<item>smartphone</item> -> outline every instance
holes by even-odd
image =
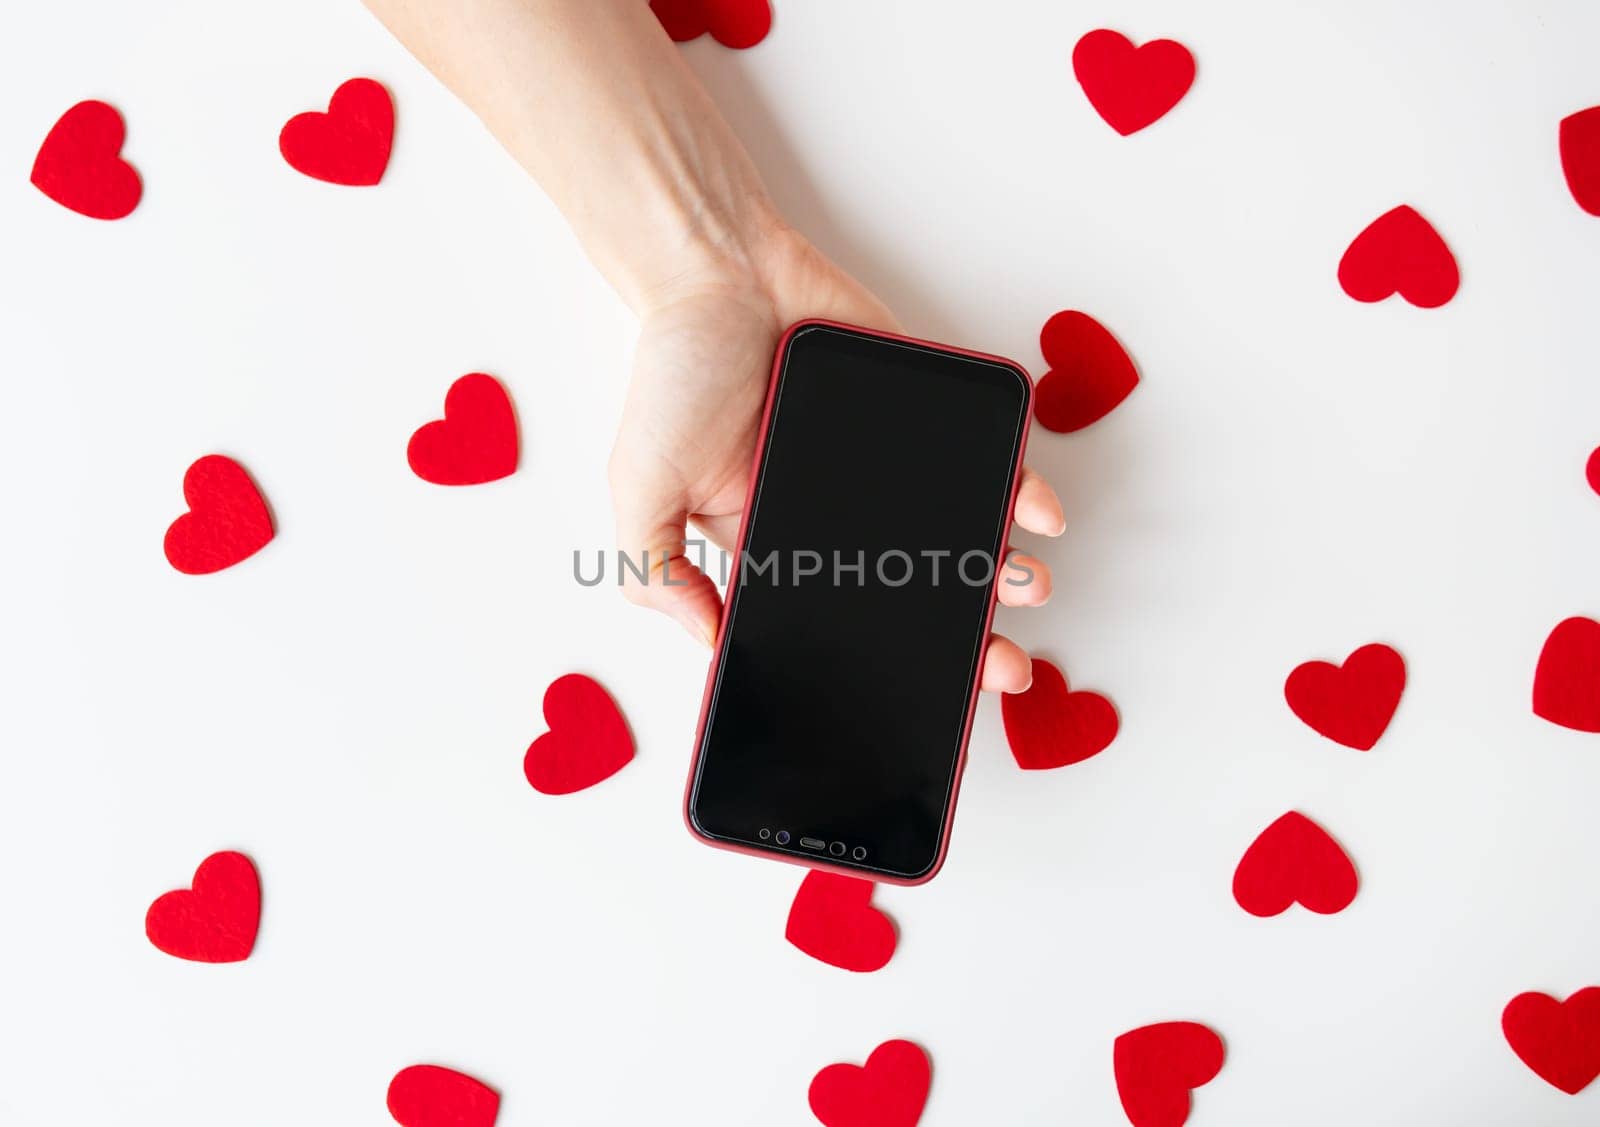
[[[685,800],[685,819],[692,833],[715,846],[896,883],[917,884],[933,878],[945,858],[1024,451],[1033,385],[1023,367],[1000,358],[824,321],[804,321],[787,330],[777,352],[737,550],[731,557],[724,613],[710,668]]]

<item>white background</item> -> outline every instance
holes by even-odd
[[[1556,122],[1600,98],[1600,9],[1585,1],[1255,4],[778,0],[774,33],[754,51],[686,47],[796,224],[876,289],[918,334],[1013,356],[1038,370],[1037,331],[1058,308],[1088,310],[1128,345],[1144,381],[1116,413],[1078,436],[1035,434],[1031,461],[1061,489],[1071,529],[1060,543],[1023,539],[1057,568],[1057,596],[1044,612],[1001,612],[999,626],[1117,703],[1123,731],[1099,758],[1052,773],[1021,773],[1004,746],[996,701],[982,703],[948,866],[930,886],[878,892],[902,939],[886,970],[858,977],[807,959],[782,940],[798,870],[712,851],[689,840],[678,811],[706,658],[674,625],[572,581],[571,550],[610,544],[603,471],[635,329],[544,198],[472,119],[354,3],[56,2],[17,9],[0,44],[0,373],[5,542],[0,589],[0,1122],[11,1124],[384,1124],[388,1077],[422,1060],[464,1068],[503,1091],[501,1125],[804,1125],[812,1073],[901,1035],[927,1046],[936,1072],[923,1126],[1118,1124],[1111,1039],[1150,1020],[1201,1019],[1227,1039],[1225,1070],[1197,1095],[1193,1127],[1554,1127],[1600,1120],[1600,1085],[1572,1098],[1536,1079],[1503,1043],[1498,1014],[1515,993],[1599,984],[1600,739],[1543,724],[1528,709],[1533,666],[1547,630],[1568,614],[1600,615],[1600,501],[1583,484],[1583,460],[1600,441],[1600,221],[1576,208],[1558,170]],[[260,942],[248,963],[207,967],[161,956],[141,934],[146,905],[221,847],[248,851],[265,885]],[[1294,807],[1325,823],[1358,863],[1362,892],[1340,916],[1247,917],[1228,892],[1234,862],[1262,826]],[[609,686],[637,735],[638,759],[610,782],[568,798],[538,796],[520,772],[548,681],[576,669]],[[482,488],[442,490],[408,472],[404,445],[458,375],[481,368],[513,391],[525,446],[517,476]],[[247,564],[207,578],[176,574],[160,551],[188,462],[214,450],[242,460],[274,506],[278,538]],[[53,205],[26,182],[37,144],[63,109],[87,96],[118,106],[146,195],[129,220],[98,224]],[[380,188],[340,189],[292,173],[275,150],[278,127],[354,74],[380,78],[398,103],[395,154]],[[1093,114],[1069,72],[1072,43],[1097,25],[1185,42],[1199,60],[1196,86],[1156,127],[1122,139]],[[1402,650],[1411,679],[1389,734],[1365,756],[1327,743],[1294,720],[1280,697],[1288,669],[1380,639]],[[1353,303],[1334,281],[1342,248],[1371,218],[1402,201],[1418,206],[1456,250],[1464,282],[1444,309]]]

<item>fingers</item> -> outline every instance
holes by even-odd
[[[631,602],[663,612],[683,626],[691,635],[709,647],[713,643],[723,607],[715,585],[685,553],[686,513],[662,514],[662,506],[614,487],[613,497],[616,514],[619,576],[623,593]]]
[[[1003,605],[1015,607],[1039,606],[1047,602],[1052,592],[1053,580],[1049,567],[1038,558],[1022,553],[1012,553],[1007,558],[996,588],[998,601]],[[1065,529],[1064,515],[1059,499],[1047,481],[1030,469],[1024,467],[1018,489],[1014,513],[1015,522],[1025,530],[1052,537],[1060,535]],[[1031,660],[1025,651],[1003,635],[991,635],[985,655],[981,683],[983,690],[1010,693],[1024,692],[1032,683]]]
[[[713,644],[722,609],[720,597],[712,580],[699,569],[681,547],[662,537],[645,543],[655,543],[656,547],[631,548],[626,540],[619,541],[626,562],[618,561],[623,594],[632,602],[667,614],[699,641],[708,647]]]
[[[1047,481],[1029,468],[1023,467],[1013,514],[1016,524],[1027,531],[1053,537],[1061,534],[1065,527],[1064,514],[1059,499]],[[1011,553],[1007,558],[996,587],[998,600],[1002,605],[1016,607],[1040,606],[1047,602],[1052,592],[1053,581],[1049,567],[1038,558],[1022,553]],[[1003,635],[991,635],[984,660],[980,686],[986,691],[1016,693],[1024,691],[1032,684],[1031,660],[1025,651]]]
[[[1048,565],[1035,557],[1014,551],[1007,558],[996,587],[998,601],[1003,605],[1011,607],[1041,606],[1048,601],[1052,590],[1052,576]]]
[[[1014,510],[1014,522],[1027,531],[1052,537],[1058,536],[1065,530],[1065,519],[1061,504],[1054,490],[1045,479],[1031,469],[1023,467]]]
[[[985,691],[1008,693],[1017,693],[1027,690],[1032,682],[1031,660],[1026,652],[1009,639],[1001,635],[995,634],[990,637],[984,657],[981,675],[981,688]]]

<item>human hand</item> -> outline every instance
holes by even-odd
[[[406,45],[472,108],[561,208],[589,257],[642,322],[632,379],[609,468],[620,548],[635,562],[645,550],[653,567],[645,584],[624,569],[624,591],[632,600],[666,612],[710,645],[722,609],[715,585],[683,556],[689,521],[725,551],[734,548],[776,344],[787,325],[811,316],[895,332],[900,328],[884,306],[782,222],[754,164],[687,62],[645,4],[565,0],[365,0]],[[1041,478],[1024,471],[1016,503],[1017,525],[1054,536],[1063,527],[1059,502]],[[1031,665],[1022,649],[996,635],[987,648],[982,681],[986,689],[1018,692],[1031,682]],[[1043,603],[1050,593],[1050,571],[1034,559],[1011,557],[1034,572],[1031,582],[999,583],[999,600],[1011,606]],[[671,585],[658,573],[670,559]]]
[[[880,302],[802,238],[784,229],[766,240],[750,264],[720,262],[675,281],[645,303],[633,372],[609,468],[619,547],[635,561],[647,550],[650,569],[644,583],[624,570],[623,592],[633,601],[669,614],[706,645],[712,644],[722,608],[716,586],[685,554],[686,527],[691,521],[713,544],[732,552],[739,529],[775,348],[786,326],[812,316],[898,333],[900,326]],[[1016,525],[1052,537],[1064,529],[1062,510],[1055,493],[1042,478],[1024,468],[1015,509]],[[984,690],[1018,692],[1031,684],[1031,664],[1025,651],[1001,635],[990,636],[981,677]],[[1050,596],[1052,575],[1042,561],[1021,554],[1012,556],[1005,571],[1019,582],[998,584],[999,600],[1009,606],[1041,605]],[[662,567],[670,567],[671,585],[662,581]],[[1033,571],[1025,585],[1018,565]]]

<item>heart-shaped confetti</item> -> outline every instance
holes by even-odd
[[[516,419],[509,396],[495,377],[482,373],[471,373],[456,380],[445,395],[444,418],[424,424],[411,436],[407,451],[408,463],[417,476],[436,485],[479,485],[508,476],[516,470],[519,450]]]
[[[1561,121],[1559,128],[1559,150],[1561,163],[1568,188],[1579,207],[1589,214],[1600,216],[1600,105],[1575,112]]]
[[[1009,746],[1019,766],[1026,770],[1051,769],[1080,762],[1101,752],[1114,740],[1120,724],[1115,708],[1102,694],[1086,691],[1070,691],[1065,676],[1055,665],[1041,658],[1032,659],[1033,682],[1025,692],[1002,695],[1001,703],[1003,724]]]
[[[261,895],[257,872],[251,861],[239,852],[225,851],[209,856],[196,868],[190,888],[167,892],[156,899],[147,910],[145,925],[147,938],[158,949],[177,958],[198,962],[221,963],[242,961],[251,955],[259,926]]]
[[[283,126],[279,136],[279,150],[289,165],[306,176],[331,183],[349,186],[377,185],[385,172],[390,155],[394,126],[394,107],[389,93],[380,83],[368,78],[353,78],[340,85],[333,94],[326,112],[310,111],[295,115]]]
[[[723,46],[735,49],[749,48],[761,42],[769,32],[773,20],[769,0],[651,0],[650,6],[660,23],[674,41],[681,42],[692,40],[709,31],[713,38]]]
[[[1347,854],[1322,827],[1298,812],[1288,812],[1265,829],[1248,848],[1236,868],[1233,881],[1233,897],[1244,910],[1258,917],[1277,916],[1296,902],[1318,914],[1334,914],[1349,906],[1358,891],[1357,873]]]
[[[874,881],[815,869],[806,875],[791,905],[785,933],[789,942],[806,954],[818,960],[849,971],[873,972],[887,964],[894,952],[897,940],[895,929],[888,917],[872,906]]]
[[[1122,1105],[1132,1127],[1183,1127],[1191,1109],[1191,1091],[1210,1082],[1221,1071],[1226,1053],[1222,1039],[1207,1026],[1187,1020],[1148,1025],[1117,1036],[1113,1050],[1114,1075]]]
[[[1575,1095],[1600,1076],[1600,987],[1591,986],[1578,991],[1563,1002],[1543,993],[1531,992],[1518,995],[1505,1007],[1502,1016],[1502,1029],[1507,1042],[1519,1058],[1537,1075],[1563,1092]]]
[[[387,1107],[391,1116],[403,1127],[492,1127],[497,1118],[500,1099],[498,1093],[471,1076],[437,1065],[415,1065],[400,1070],[392,1079],[387,1091]]]
[[[1587,463],[1586,470],[1586,477],[1591,488],[1595,493],[1600,494],[1600,448],[1596,448],[1592,453]]]
[[[130,214],[141,199],[142,185],[136,170],[119,154],[126,135],[123,119],[114,107],[97,100],[85,100],[71,107],[57,120],[38,149],[29,180],[49,198],[75,212],[95,219],[114,220]]]
[[[257,552],[274,538],[274,530],[267,504],[245,470],[238,463],[222,455],[207,455],[192,463],[183,478],[183,493],[190,510],[171,522],[164,539],[164,552],[171,566],[186,574],[207,574],[230,567]]]
[[[1533,690],[1533,712],[1553,724],[1583,732],[1600,732],[1600,623],[1584,617],[1571,617],[1558,624],[1547,638],[1537,664]]]
[[[609,695],[596,681],[580,674],[568,674],[551,683],[543,697],[543,715],[550,730],[534,740],[527,750],[523,767],[528,781],[536,790],[549,795],[563,795],[589,788],[616,773],[634,757],[633,741],[626,722]]]
[[[1043,427],[1062,434],[1083,429],[1107,415],[1131,393],[1140,380],[1132,361],[1115,337],[1091,316],[1073,309],[1056,313],[1044,324],[1039,343],[1048,368],[1036,386],[1035,416]]]
[[[1412,207],[1403,204],[1378,217],[1352,241],[1338,264],[1338,281],[1345,292],[1356,300],[1369,303],[1383,300],[1396,293],[1416,307],[1432,308],[1444,305],[1455,295],[1459,284],[1458,266],[1450,249],[1432,225]]]
[[[1390,646],[1374,643],[1353,651],[1340,666],[1323,661],[1309,661],[1292,670],[1286,681],[1283,693],[1290,708],[1308,726],[1330,740],[1363,751],[1371,749],[1386,730],[1402,696],[1407,676],[1401,656]]]
[[[842,1062],[825,1067],[813,1078],[808,1092],[811,1111],[825,1127],[915,1127],[924,1108],[931,1081],[931,1066],[924,1049],[907,1040],[891,1040],[876,1047],[862,1067]]]
[[[1183,98],[1195,78],[1195,61],[1188,48],[1170,39],[1158,39],[1135,47],[1128,38],[1113,30],[1099,29],[1087,33],[1076,43],[1072,58],[1074,75],[1097,113],[1120,134],[1126,136],[1143,129],[1160,119]]]

